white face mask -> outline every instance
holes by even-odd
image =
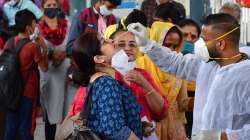
[[[124,50],[120,50],[120,51],[113,55],[115,56],[112,57],[111,66],[114,68],[118,71],[123,75],[124,75],[129,71],[134,69],[135,67],[135,61],[131,62],[129,62],[129,58],[125,52]]]
[[[101,7],[100,5],[100,14],[103,16],[107,16],[112,14],[112,12],[110,9],[109,11],[106,5],[102,5]]]
[[[206,62],[208,62],[210,58],[209,52],[208,50],[205,42],[204,39],[200,38],[196,43],[195,41],[195,48],[194,46],[195,55],[196,55]]]
[[[34,40],[38,37],[39,33],[38,27],[36,26],[34,30],[33,34],[32,34],[29,36],[30,40]]]

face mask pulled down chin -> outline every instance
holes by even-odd
[[[38,36],[39,35],[39,31],[37,25],[34,30],[33,34],[32,34],[29,36],[30,40],[34,41]]]
[[[112,14],[112,11],[108,9],[106,5],[102,5],[101,7],[100,5],[100,14],[103,16],[107,16]]]
[[[135,61],[131,62],[129,62],[129,58],[125,52],[123,51],[125,50],[121,50],[118,52],[112,57],[111,66],[114,68],[123,75],[124,75],[129,71],[134,69],[135,67]]]

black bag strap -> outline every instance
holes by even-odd
[[[16,52],[19,53],[22,48],[28,43],[31,41],[29,38],[23,38],[25,39],[20,39],[22,40],[18,41],[15,47]]]
[[[93,90],[95,83],[98,79],[104,76],[105,75],[101,76],[95,79],[93,83],[89,83],[90,85],[90,87],[88,88],[90,88],[86,94],[82,110],[81,109],[80,118],[78,118],[82,121],[82,125],[85,126],[87,126],[88,118],[89,115],[91,110],[92,97],[94,93]]]
[[[80,114],[80,120],[81,120],[83,124],[81,125],[86,126],[87,126],[88,117],[90,113],[91,109],[91,106],[92,100],[91,100],[93,95],[93,91],[94,83],[90,83],[90,88],[88,93],[86,93],[86,98],[85,96],[83,107]]]
[[[32,40],[28,39],[30,38],[26,38],[19,40],[16,44],[16,46],[14,42],[14,37],[12,37],[9,39],[8,46],[7,45],[8,49],[13,50],[15,50],[17,54],[18,53],[19,53],[22,48],[23,47]]]
[[[14,37],[11,37],[8,42],[8,43],[7,49],[11,49],[9,50],[14,49]]]

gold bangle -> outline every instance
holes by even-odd
[[[149,96],[153,94],[154,93],[154,89],[150,90],[152,91],[147,92],[146,96]]]

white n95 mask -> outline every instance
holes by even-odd
[[[196,56],[200,57],[203,61],[208,62],[210,58],[209,52],[208,50],[205,42],[204,39],[200,38],[196,43],[195,41],[194,47],[194,51]]]
[[[38,37],[39,33],[39,32],[37,25],[34,29],[33,35],[32,33],[29,37],[31,39],[29,40],[34,40]]]
[[[111,66],[114,68],[123,75],[124,75],[129,71],[134,69],[135,67],[135,62],[133,61],[134,62],[129,62],[129,58],[125,52],[124,50],[120,50],[120,51],[113,55],[115,56],[112,57]]]

